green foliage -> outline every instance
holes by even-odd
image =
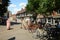
[[[28,0],[28,2],[27,7],[26,7],[28,12],[32,12],[32,11],[36,13],[45,13],[46,14],[48,12],[52,12],[54,10],[60,9],[60,0]]]
[[[55,0],[55,5],[57,10],[60,9],[60,0]]]
[[[39,14],[40,13],[46,12],[47,8],[47,0],[40,0],[38,10]]]
[[[3,16],[4,14],[7,10],[7,8],[9,5],[10,0],[2,0],[2,4],[0,4],[0,16]]]

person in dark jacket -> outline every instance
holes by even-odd
[[[56,27],[59,28],[60,28],[60,23],[58,22]]]

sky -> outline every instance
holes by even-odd
[[[12,14],[16,14],[17,12],[18,11],[22,9],[23,8],[25,8],[28,2],[28,0],[10,0],[11,2],[9,3],[12,3],[8,6],[8,10],[12,12]]]

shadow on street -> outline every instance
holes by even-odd
[[[15,40],[15,37],[11,37],[13,38],[9,38],[8,40]]]
[[[11,22],[11,25],[18,25],[22,23],[15,22]]]
[[[11,26],[13,25],[17,25],[22,23],[15,22],[11,22]],[[4,23],[0,23],[0,25],[6,26],[6,22],[4,25]]]

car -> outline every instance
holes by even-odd
[[[6,24],[7,17],[3,16],[5,17],[0,17],[0,24]]]

